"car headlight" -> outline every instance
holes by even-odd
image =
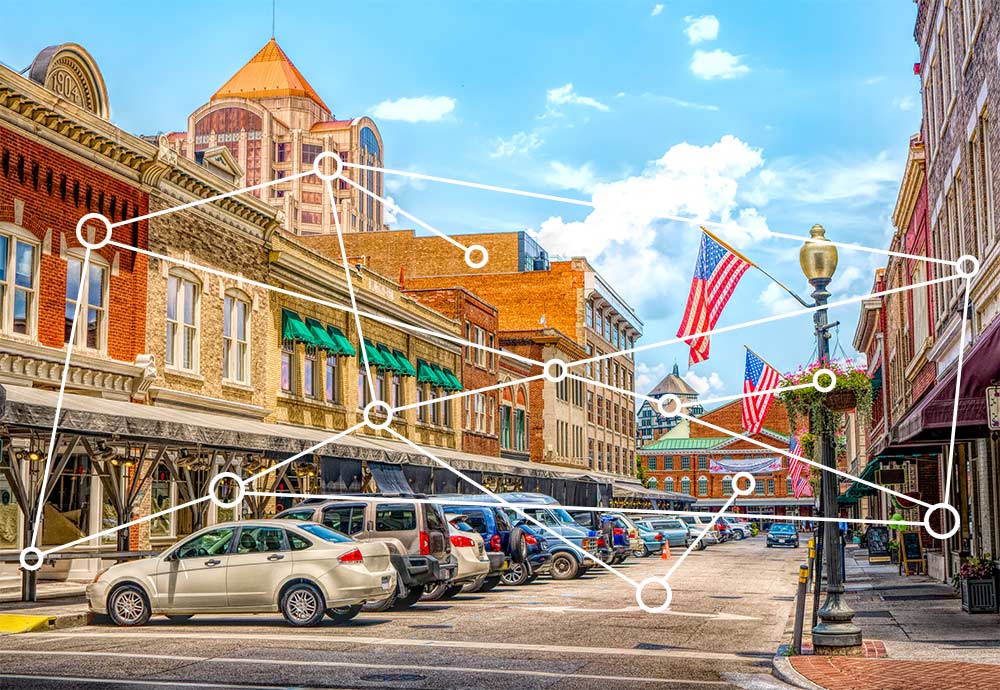
[[[95,575],[95,576],[92,582],[93,585],[93,583],[97,583],[100,578],[109,570],[109,568],[105,568],[101,570]]]

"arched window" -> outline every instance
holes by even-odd
[[[681,485],[681,492],[687,494],[691,494],[691,481],[689,477],[686,476],[681,479],[680,487]]]
[[[664,479],[664,490],[667,491],[673,492],[675,483],[673,477],[668,477]]]
[[[647,481],[647,487],[653,489],[658,489],[658,482],[656,478],[654,477],[650,477]]]
[[[703,475],[698,478],[698,496],[707,496],[708,494],[709,483],[707,477]]]
[[[201,282],[192,272],[179,268],[175,268],[170,271],[168,278],[166,308],[166,350],[165,361],[167,366],[188,371],[197,371],[199,358],[199,313],[201,289]]]
[[[250,384],[249,368],[249,359],[250,299],[244,292],[234,289],[225,291],[223,311],[223,337],[222,370],[223,379],[243,384]]]
[[[726,496],[731,496],[733,492],[733,481],[731,476],[725,476],[722,481],[723,495]]]
[[[526,395],[524,387],[520,386],[517,390],[514,413],[514,449],[520,451],[524,451],[528,449],[527,442],[527,420]]]

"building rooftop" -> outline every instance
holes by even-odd
[[[212,101],[230,97],[247,98],[264,98],[294,96],[309,98],[329,114],[330,110],[272,37],[265,46],[226,82],[213,96]]]
[[[656,398],[669,394],[674,394],[681,398],[697,398],[698,392],[679,375],[678,365],[675,362],[672,372],[663,378],[647,395]]]

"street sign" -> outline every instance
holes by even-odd
[[[986,388],[987,416],[987,424],[990,429],[995,429],[1000,430],[1000,386],[991,386]]]

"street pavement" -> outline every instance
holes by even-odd
[[[422,603],[405,612],[363,614],[349,624],[292,630],[279,615],[197,617],[186,623],[172,623],[159,616],[139,630],[97,625],[62,631],[0,637],[0,687],[63,690],[74,687],[115,689],[272,687],[327,688],[503,688],[534,689],[675,688],[680,689],[787,688],[770,676],[771,659],[782,638],[792,608],[797,569],[807,551],[766,549],[762,536],[693,552],[672,576],[673,601],[668,613],[646,614],[637,607],[634,587],[611,572],[593,572],[575,581],[560,582],[544,577],[522,588],[501,587],[487,594],[461,595],[448,602]],[[681,553],[675,549],[673,560],[631,559],[615,571],[636,581],[665,574]],[[646,603],[660,604],[652,589]]]

